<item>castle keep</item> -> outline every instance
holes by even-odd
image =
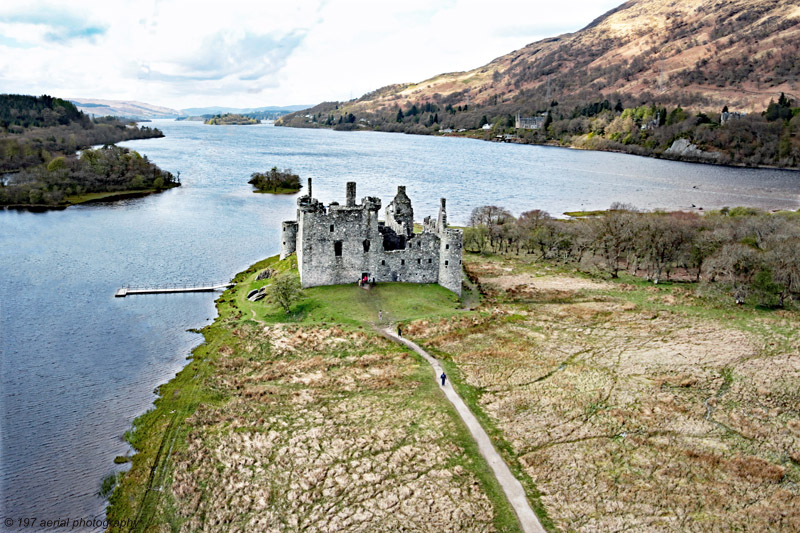
[[[347,183],[345,204],[331,203],[327,208],[312,196],[312,182],[308,179],[308,193],[298,199],[297,220],[282,222],[281,259],[296,252],[302,287],[354,283],[365,276],[378,282],[437,283],[460,295],[462,275],[461,257],[462,247],[462,231],[447,227],[446,200],[442,198],[438,216],[435,220],[425,217],[422,233],[414,234],[413,208],[404,186],[400,186],[394,199],[385,208],[385,221],[377,220],[382,201],[376,197],[366,197],[356,204],[356,183]]]

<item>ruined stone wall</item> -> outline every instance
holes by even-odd
[[[377,281],[382,282],[396,281],[418,283],[437,283],[439,271],[439,238],[435,235],[430,233],[416,234],[409,239],[405,249],[388,251],[380,251],[376,254],[374,274]]]
[[[381,236],[378,230],[378,210],[360,206],[350,207],[333,205],[325,212],[317,212],[303,213],[301,242],[302,248],[302,257],[298,255],[302,287],[337,284],[354,283],[365,273],[371,272],[372,258],[376,249],[382,250]]]
[[[394,199],[387,206],[385,212],[385,225],[399,235],[409,237],[413,235],[413,225],[414,221],[413,214],[413,209],[410,200],[406,194],[406,190],[405,186],[398,186],[398,191]]]
[[[355,283],[365,275],[380,282],[437,283],[460,295],[462,272],[461,262],[462,244],[462,231],[448,228],[444,198],[437,219],[426,218],[423,233],[413,234],[413,210],[403,187],[398,187],[398,194],[386,209],[386,225],[379,224],[378,219],[381,203],[380,198],[364,197],[361,204],[355,204],[355,183],[347,183],[346,203],[343,207],[334,201],[328,208],[308,195],[298,198],[298,220],[283,222],[282,233],[281,259],[296,251],[302,287]],[[383,248],[386,237],[390,240],[391,248]]]

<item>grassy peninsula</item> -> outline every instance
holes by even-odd
[[[148,194],[180,185],[178,179],[170,173],[163,171],[135,151],[113,146],[116,141],[164,136],[160,130],[122,122],[112,117],[90,119],[70,102],[48,96],[0,95],[0,206],[41,207],[56,207],[91,201]],[[89,148],[97,144],[105,146],[98,149]]]
[[[125,436],[138,452],[110,500],[109,519],[138,518],[137,531],[163,529],[203,530],[400,530],[519,531],[516,519],[475,445],[438,388],[426,363],[373,331],[379,308],[387,321],[457,317],[465,313],[455,295],[438,286],[383,284],[368,292],[354,285],[310,288],[288,316],[274,302],[248,302],[247,293],[270,283],[271,278],[259,281],[257,276],[269,268],[273,274],[296,272],[292,256],[283,262],[271,257],[235,277],[236,285],[218,299],[219,318],[202,331],[206,342],[194,351],[190,363],[170,382],[160,387],[155,408],[136,420],[132,431]]]
[[[225,114],[219,114],[205,120],[203,124],[212,125],[247,125],[260,124],[259,120],[244,115],[238,114],[227,113]]]
[[[479,208],[465,236],[464,266],[468,287],[463,302],[440,286],[384,283],[365,291],[354,285],[309,288],[287,313],[268,297],[255,303],[246,297],[286,275],[297,276],[295,258],[263,260],[235,277],[236,285],[218,299],[219,319],[202,331],[205,338],[184,370],[161,388],[154,409],[137,419],[126,437],[138,453],[110,499],[109,519],[139,519],[137,530],[398,530],[517,531],[518,525],[494,479],[422,361],[374,331],[380,309],[385,323],[401,323],[405,334],[435,354],[524,487],[532,505],[548,530],[721,530],[796,531],[800,524],[800,317],[794,284],[781,300],[778,286],[755,273],[770,270],[776,243],[791,240],[795,214],[768,215],[740,208],[708,217],[718,238],[736,239],[750,250],[751,269],[744,273],[733,266],[715,281],[715,260],[699,276],[675,263],[670,276],[653,277],[654,257],[630,242],[611,258],[599,254],[608,244],[609,223],[624,234],[643,223],[697,224],[697,219],[617,210],[595,218],[556,222],[535,212],[501,225],[498,208]],[[517,245],[502,233],[522,223],[532,238]],[[655,247],[640,229],[629,233]]]

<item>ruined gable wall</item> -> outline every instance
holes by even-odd
[[[373,271],[377,281],[389,282],[394,281],[421,283],[434,283],[438,282],[439,266],[439,237],[430,233],[424,233],[415,235],[409,239],[405,249],[379,252],[376,256],[375,267]]]
[[[305,213],[302,225],[302,244],[301,281],[303,287],[334,284],[355,283],[363,272],[370,272],[372,256],[376,248],[380,249],[381,236],[378,231],[377,210],[369,210],[362,206],[348,207],[333,205],[324,213]],[[336,242],[341,242],[341,256],[336,255]],[[364,240],[369,240],[369,251],[364,251]]]

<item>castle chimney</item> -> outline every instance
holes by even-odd
[[[355,197],[356,199],[356,182],[347,182],[346,187],[346,207],[354,207],[356,204]]]
[[[437,230],[440,234],[443,233],[447,225],[446,202],[446,198],[440,198],[440,207],[436,227],[437,225]]]
[[[398,194],[405,194],[406,192],[406,186],[398,186]]]
[[[308,197],[310,198],[314,197],[312,195],[312,178],[309,177],[308,180]]]

